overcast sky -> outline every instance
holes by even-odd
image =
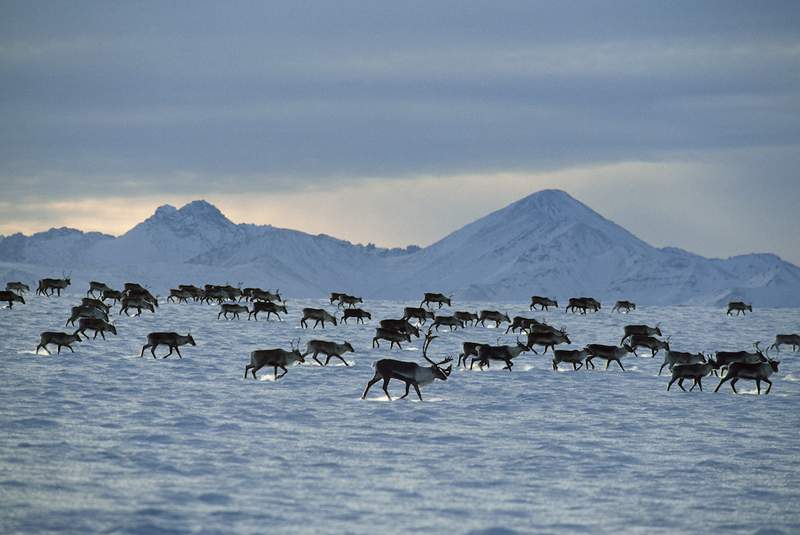
[[[29,232],[63,225],[120,234],[161,205],[204,198],[216,204],[234,221],[272,224],[382,245],[428,244],[468,222],[542,187],[560,187],[654,245],[677,245],[711,257],[768,250],[800,264],[800,175],[800,2],[599,1],[595,2],[422,2],[124,2],[3,2],[0,40],[0,233]]]

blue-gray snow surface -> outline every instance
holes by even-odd
[[[424,403],[411,399],[386,403],[377,384],[366,402],[359,399],[376,359],[390,357],[422,362],[419,339],[401,349],[370,348],[377,319],[398,316],[411,301],[366,301],[374,321],[314,330],[299,329],[299,309],[308,305],[332,309],[326,300],[290,299],[287,321],[217,321],[217,305],[162,303],[156,313],[129,318],[112,313],[120,335],[81,343],[57,356],[33,354],[41,330],[61,330],[77,292],[58,298],[28,297],[26,304],[0,310],[0,533],[310,533],[677,533],[799,533],[800,488],[800,356],[784,347],[771,394],[757,397],[752,383],[738,385],[743,394],[735,396],[727,385],[714,394],[717,378],[706,378],[704,392],[665,391],[668,376],[656,376],[662,358],[624,358],[626,370],[552,371],[549,358],[528,354],[518,357],[513,372],[454,370],[448,380],[423,387]],[[800,311],[757,308],[745,317],[728,317],[720,307],[643,307],[629,315],[612,314],[608,309],[584,316],[555,311],[528,314],[526,304],[455,302],[457,310],[491,308],[538,317],[567,328],[576,348],[592,342],[617,343],[624,323],[659,323],[675,349],[697,351],[749,349],[755,340],[770,341],[776,333],[800,331]],[[257,380],[241,378],[251,349],[286,347],[292,337],[351,341],[357,352],[345,356],[351,366],[300,364],[275,383],[266,367]],[[138,358],[148,332],[169,330],[192,334],[199,345],[182,347],[183,359]],[[515,340],[502,329],[471,327],[461,331],[442,331],[431,347],[432,357],[456,356],[462,341]],[[400,395],[401,385],[393,382],[391,392]]]

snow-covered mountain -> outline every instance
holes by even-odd
[[[643,304],[719,304],[738,297],[761,306],[797,306],[800,301],[800,268],[769,254],[753,254],[713,260],[679,249],[653,247],[560,190],[544,190],[524,198],[463,227],[427,248],[389,249],[354,244],[325,235],[315,235],[275,227],[233,223],[214,206],[204,201],[194,201],[179,209],[168,205],[158,208],[152,216],[119,237],[58,228],[31,236],[0,237],[0,273],[6,278],[36,278],[72,270],[76,285],[92,279],[103,279],[115,286],[128,279],[148,283],[162,292],[179,283],[227,282],[281,288],[284,294],[302,297],[319,296],[333,290],[344,290],[374,298],[417,298],[424,291],[454,292],[456,299],[521,301],[533,294],[551,295],[562,301],[573,295],[592,295],[607,301],[626,297]]]

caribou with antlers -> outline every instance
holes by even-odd
[[[446,381],[452,370],[452,364],[444,369],[442,365],[453,360],[450,356],[439,362],[435,362],[427,356],[427,351],[432,341],[437,336],[433,335],[429,327],[423,346],[422,356],[432,365],[427,367],[411,362],[389,359],[381,359],[374,363],[375,373],[373,377],[368,383],[362,395],[362,399],[365,399],[371,386],[383,379],[383,390],[387,398],[392,400],[387,387],[391,379],[396,379],[404,382],[406,387],[405,394],[398,399],[402,399],[408,396],[411,386],[413,386],[420,400],[423,400],[420,390],[420,386],[424,386],[433,382],[437,379]]]
[[[40,279],[38,282],[38,286],[36,291],[36,295],[43,295],[49,297],[56,293],[59,297],[61,290],[66,289],[71,283],[70,276],[61,274],[63,278],[59,279],[49,278]]]
[[[305,360],[299,349],[300,338],[298,338],[296,344],[293,339],[290,343],[290,351],[278,348],[274,349],[258,350],[250,352],[250,364],[246,365],[244,376],[245,380],[249,371],[254,379],[257,379],[256,372],[264,366],[274,366],[274,380],[277,380],[285,375],[288,371],[287,366],[292,365],[297,362],[304,364]],[[278,368],[282,369],[283,373],[278,376]]]

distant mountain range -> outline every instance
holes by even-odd
[[[234,224],[212,204],[196,200],[179,209],[168,205],[160,206],[152,216],[119,237],[65,228],[34,234],[0,237],[0,275],[5,280],[20,279],[32,282],[43,276],[60,276],[62,272],[72,272],[73,284],[83,289],[92,278],[117,286],[128,279],[148,284],[162,293],[180,283],[230,283],[281,289],[286,296],[321,297],[331,291],[345,291],[369,298],[417,299],[425,291],[453,292],[456,300],[526,301],[532,294],[552,296],[564,302],[571,296],[591,295],[606,301],[626,298],[642,304],[723,304],[732,299],[751,301],[757,306],[800,306],[800,268],[771,254],[752,254],[713,260],[680,249],[653,247],[562,191],[544,189],[473,222],[426,248],[389,249],[354,244],[325,235],[314,235],[268,225]]]

